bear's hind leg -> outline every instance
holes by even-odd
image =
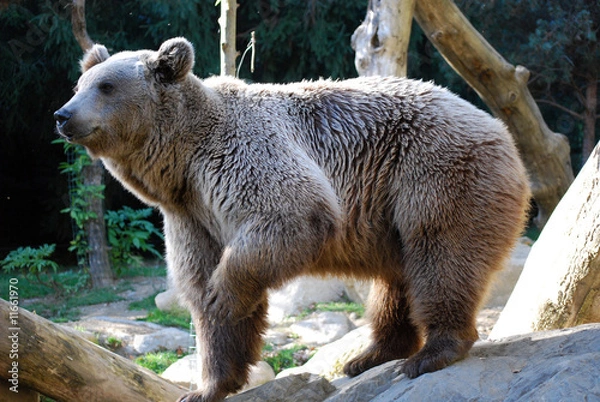
[[[486,261],[460,252],[455,245],[445,244],[443,240],[432,241],[429,239],[421,244],[429,243],[426,249],[407,252],[411,257],[405,262],[410,279],[411,315],[416,324],[425,331],[426,342],[422,349],[408,359],[404,364],[403,371],[408,377],[413,378],[425,373],[439,370],[465,357],[475,341],[479,338],[475,323],[477,310],[485,292],[492,269]]]
[[[410,309],[404,284],[399,279],[386,280],[379,278],[374,281],[370,296],[369,304],[371,309],[372,343],[367,350],[346,364],[343,372],[349,376],[356,376],[372,368],[388,361],[405,358],[417,352],[422,344],[422,338],[417,328],[410,320]]]

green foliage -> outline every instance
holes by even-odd
[[[166,277],[167,273],[167,269],[162,259],[158,263],[153,264],[147,261],[145,264],[136,266],[131,266],[118,277],[122,278],[145,277]]]
[[[108,336],[104,342],[103,343],[104,346],[109,349],[114,351],[122,347],[122,341],[119,339],[113,336]]]
[[[534,65],[538,71],[540,80],[545,84],[552,84],[556,82],[568,83],[575,78],[590,75],[600,77],[600,46],[598,42],[597,34],[600,27],[600,4],[582,0],[555,0],[542,4],[536,4],[530,9],[537,17],[535,31],[529,34],[528,42],[522,46],[522,51],[536,56]]]
[[[189,330],[190,326],[191,316],[187,310],[183,310],[165,312],[155,308],[150,310],[147,317],[138,320],[143,321],[150,322],[165,326],[176,327],[186,330]]]
[[[162,232],[155,228],[154,224],[146,219],[153,213],[153,208],[135,210],[127,206],[118,211],[106,211],[105,217],[107,225],[108,244],[111,247],[109,253],[113,268],[119,276],[124,271],[130,266],[139,266],[142,262],[142,257],[133,252],[136,250],[149,253],[158,258],[162,257],[150,241],[152,234],[163,240]]]
[[[267,344],[263,348],[263,353],[262,353],[264,361],[268,363],[273,369],[276,375],[285,369],[300,366],[307,360],[306,353],[300,353],[307,351],[308,347],[304,345],[295,345],[292,347],[275,351],[272,345]]]
[[[311,314],[315,312],[337,312],[354,313],[359,318],[364,316],[365,312],[365,308],[363,304],[347,301],[336,301],[338,302],[317,303],[313,304],[307,309],[302,312],[298,317],[300,318],[304,318]]]
[[[185,356],[185,354],[169,351],[162,351],[164,352],[149,353],[145,355],[137,357],[134,361],[138,365],[148,369],[158,374],[162,374],[167,368],[178,360]]]
[[[57,323],[69,322],[78,320],[81,314],[81,312],[77,308],[70,306],[64,302],[34,302],[26,305],[26,308],[30,311],[38,315]]]
[[[129,303],[128,309],[131,310],[151,310],[156,308],[155,301],[155,297],[156,297],[158,293],[149,296],[141,300]]]
[[[143,321],[150,322],[165,326],[176,327],[186,330],[189,330],[190,326],[191,316],[187,310],[181,309],[167,312],[159,310],[156,306],[155,301],[156,293],[149,296],[142,300],[132,302],[128,305],[129,310],[148,310],[148,315],[144,318],[138,320]]]
[[[93,219],[97,219],[96,213],[91,211],[89,207],[92,199],[104,198],[105,185],[92,185],[84,183],[83,174],[83,169],[92,163],[91,159],[83,147],[70,143],[63,139],[56,139],[53,143],[62,145],[68,160],[59,164],[59,169],[62,174],[68,175],[70,183],[69,196],[70,194],[70,206],[61,210],[61,213],[69,214],[76,229],[70,244],[69,250],[76,253],[78,261],[80,267],[87,267],[87,263],[86,258],[88,254],[89,248],[88,240],[85,231],[85,227],[86,223]]]
[[[63,322],[74,321],[78,319],[80,314],[78,307],[90,305],[109,303],[124,300],[118,293],[131,289],[130,283],[122,282],[114,288],[91,289],[83,288],[79,288],[68,293],[60,297],[49,300],[30,302],[26,302],[25,306],[28,310],[33,311],[37,314],[55,322]],[[66,271],[59,273],[63,275],[62,283],[75,283],[80,280],[81,273],[78,271]]]
[[[163,240],[162,234],[148,219],[152,214],[154,209],[150,208],[136,210],[126,206],[117,211],[106,211],[105,216],[110,258],[112,267],[117,275],[121,275],[130,267],[137,267],[142,265],[142,256],[135,253],[137,251],[148,253],[158,258],[162,257],[151,241],[153,235]],[[89,248],[84,226],[92,219],[96,219],[97,215],[89,208],[91,200],[95,198],[104,199],[105,185],[87,185],[83,179],[83,169],[93,163],[83,147],[69,143],[61,138],[53,143],[62,144],[64,151],[68,156],[68,161],[59,164],[60,173],[68,175],[71,183],[70,196],[71,204],[60,212],[69,214],[77,230],[73,237],[69,251],[75,251],[81,268],[87,266],[86,258]]]
[[[56,272],[58,268],[58,264],[48,258],[55,252],[55,245],[45,244],[37,248],[27,247],[20,247],[17,249],[10,252],[0,263],[5,272],[9,273],[17,270],[24,270],[31,274],[36,275],[47,272],[49,270]]]
[[[40,297],[42,297],[53,294],[52,288],[42,284],[34,277],[24,272],[15,273],[0,269],[0,283],[8,284],[12,278],[13,282],[15,277],[18,281],[19,297],[25,300]],[[9,286],[0,286],[0,297],[8,301],[9,295]]]
[[[363,304],[353,302],[341,301],[336,302],[317,303],[315,307],[315,311],[330,312],[338,312],[355,313],[358,318],[362,317],[365,313],[365,309]]]
[[[55,245],[45,244],[37,248],[27,247],[21,247],[10,252],[0,263],[5,273],[10,274],[24,274],[30,278],[34,278],[41,285],[49,289],[52,289],[57,296],[63,296],[74,293],[86,286],[88,277],[84,274],[78,274],[74,281],[63,273],[57,272],[59,267],[57,263],[50,258],[55,250]]]

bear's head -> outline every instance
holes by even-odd
[[[103,45],[95,45],[87,51],[81,63],[82,74],[75,89],[75,94],[64,106],[54,113],[58,133],[69,141],[83,145],[93,157],[111,157],[124,156],[143,143],[156,123],[156,112],[165,94],[175,91],[191,72],[194,61],[194,51],[190,42],[183,38],[174,38],[164,42],[156,52],[145,50],[132,52],[126,51],[111,56]]]

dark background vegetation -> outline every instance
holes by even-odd
[[[78,76],[78,60],[83,56],[71,32],[69,1],[25,0],[21,1],[0,1],[0,237],[0,258],[18,246],[57,243],[64,256],[72,235],[69,217],[58,212],[69,204],[67,177],[59,174],[58,164],[65,159],[61,145],[50,144],[55,138],[52,113],[69,99]],[[583,122],[580,117],[585,107],[583,95],[590,82],[598,82],[600,61],[599,31],[600,5],[597,0],[501,1],[458,0],[458,5],[481,33],[510,63],[526,65],[532,72],[530,86],[551,129],[567,135],[572,146],[572,159],[575,171],[580,169]],[[350,46],[350,36],[364,18],[368,0],[239,0],[238,19],[238,49],[243,51],[254,29],[257,37],[256,71],[250,74],[247,56],[239,76],[254,82],[285,82],[323,77],[348,78],[356,76],[353,51]],[[185,36],[194,43],[196,51],[195,73],[202,78],[219,73],[218,39],[218,8],[213,0],[103,1],[87,0],[86,13],[89,33],[94,41],[105,44],[112,52],[128,49],[157,48],[164,40],[174,36]],[[478,98],[445,63],[415,23],[410,47],[409,76],[413,78],[432,79],[482,107]],[[140,207],[139,203],[108,176],[105,202],[107,209],[116,209],[123,205]]]

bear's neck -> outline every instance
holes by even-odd
[[[191,164],[201,158],[204,153],[209,152],[211,134],[215,132],[221,123],[217,96],[209,93],[195,77],[190,77],[181,85],[186,87],[177,91],[177,99],[169,98],[177,104],[164,109],[156,108],[156,123],[144,144],[135,151],[123,158],[105,160],[105,164],[111,173],[121,181],[123,185],[147,204],[175,211],[185,209],[194,198],[196,184],[190,181],[195,177],[187,171],[193,168]]]

